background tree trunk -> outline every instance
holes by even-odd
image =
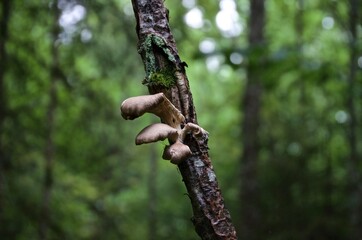
[[[148,228],[149,226],[148,235],[148,239],[151,240],[158,240],[157,233],[157,185],[158,159],[156,150],[154,146],[151,147],[150,162],[149,174],[148,185],[148,199],[149,197],[148,204],[149,204],[148,209],[149,210],[148,215]]]
[[[50,221],[50,208],[51,196],[53,185],[53,174],[55,151],[54,138],[55,112],[57,105],[57,82],[59,79],[59,66],[58,47],[56,43],[60,31],[59,28],[58,21],[60,14],[60,12],[57,5],[57,1],[52,3],[52,10],[54,18],[53,21],[51,49],[52,57],[52,61],[50,71],[50,82],[48,95],[49,99],[46,115],[46,140],[44,152],[45,166],[44,170],[43,191],[42,202],[39,226],[39,239],[44,240],[49,239],[48,233]]]
[[[356,76],[357,70],[357,27],[359,22],[358,19],[358,13],[360,2],[359,0],[349,0],[349,34],[350,38],[349,41],[350,57],[348,81],[347,106],[349,114],[349,120],[348,139],[350,150],[348,164],[349,187],[352,201],[351,204],[351,220],[353,231],[352,239],[362,239],[362,218],[360,215],[362,208],[362,189],[361,191],[362,186],[360,182],[360,167],[357,148],[357,121],[355,101]]]
[[[5,173],[5,166],[7,159],[5,151],[3,131],[4,127],[4,123],[7,113],[7,95],[5,87],[5,72],[7,61],[7,57],[6,44],[8,36],[8,25],[10,13],[10,8],[11,0],[3,0],[1,3],[1,9],[0,36],[0,226],[4,226],[5,222],[4,217],[4,208],[5,210],[4,201],[5,189],[4,185]],[[6,237],[5,233],[0,229],[0,235]]]
[[[135,15],[137,22],[137,32],[139,40],[139,49],[147,72],[149,73],[151,69],[161,72],[167,71],[173,73],[168,76],[173,78],[176,83],[169,87],[159,86],[149,86],[149,92],[152,94],[159,92],[163,92],[168,98],[182,113],[185,117],[187,122],[197,123],[196,114],[187,78],[184,67],[186,64],[180,60],[174,39],[169,28],[168,17],[168,13],[163,4],[163,0],[146,1],[144,0],[132,0]],[[179,165],[179,169],[185,183],[192,206],[194,215],[192,219],[197,233],[203,239],[236,239],[236,233],[228,211],[225,207],[224,203],[208,153],[207,139],[197,140],[193,136],[188,136],[184,141],[190,148],[193,154]],[[154,35],[161,44],[146,42]],[[152,55],[155,61],[150,63],[148,56]]]
[[[247,82],[242,105],[244,112],[244,119],[242,124],[243,144],[243,152],[241,160],[241,189],[240,193],[241,205],[241,216],[240,239],[256,239],[257,234],[260,223],[259,198],[259,190],[257,176],[257,172],[258,156],[260,147],[260,143],[258,137],[258,131],[260,119],[260,114],[262,90],[260,68],[263,63],[262,58],[264,50],[264,37],[265,11],[264,0],[250,0],[250,6],[249,29],[249,49],[250,47],[249,63],[247,67]]]

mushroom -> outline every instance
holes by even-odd
[[[191,156],[192,153],[189,147],[181,142],[182,141],[178,140],[173,144],[165,147],[162,158],[166,160],[171,160],[171,163],[178,165],[179,164],[188,157]]]
[[[203,128],[193,123],[186,123],[182,130],[181,127],[185,122],[185,118],[181,113],[166,97],[163,93],[158,93],[158,94],[133,97],[126,99],[121,105],[121,113],[123,118],[127,120],[132,120],[141,116],[145,113],[152,113],[161,118],[161,123],[152,124],[144,128],[136,137],[135,141],[136,145],[160,141],[168,139],[171,144],[165,147],[162,157],[167,160],[171,160],[171,163],[178,164],[191,155],[192,153],[189,147],[182,143],[187,134],[191,133],[197,140],[203,140],[207,139],[208,133]]]
[[[190,148],[186,145],[182,143],[180,137],[179,132],[182,132],[182,130],[178,131],[178,130],[166,124],[160,123],[156,123],[148,126],[141,131],[137,136],[135,142],[137,146],[142,144],[155,142],[164,140],[167,138],[172,144],[165,147],[164,152],[162,157],[167,160],[171,160],[171,163],[175,164],[179,164],[186,158],[192,154]]]
[[[140,145],[142,144],[154,142],[161,141],[165,140],[166,138],[170,140],[171,142],[175,142],[176,141],[178,137],[178,133],[177,129],[173,128],[166,124],[160,123],[156,123],[148,126],[141,131],[137,136],[135,141],[136,145]]]
[[[146,112],[154,114],[161,118],[161,121],[172,127],[176,128],[180,128],[181,124],[185,121],[184,117],[178,109],[167,99],[163,93],[158,93],[153,95],[148,95],[133,97],[126,99],[121,105],[121,114],[124,119],[128,120],[132,120],[141,116]]]

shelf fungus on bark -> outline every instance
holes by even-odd
[[[206,131],[196,124],[190,123],[185,124],[185,118],[177,108],[165,97],[163,93],[158,93],[158,94],[133,97],[126,99],[121,105],[121,114],[124,119],[128,120],[132,120],[141,116],[146,112],[155,114],[161,118],[162,123],[158,123],[152,124],[146,127],[136,136],[135,143],[138,145],[160,141],[167,139],[169,140],[170,145],[165,147],[162,157],[167,160],[171,160],[171,163],[178,164],[193,154],[187,145],[183,144],[183,142],[187,134],[192,134],[197,139],[202,139],[207,138],[208,134]],[[183,124],[185,126],[181,128]]]
[[[121,113],[123,118],[127,120],[132,120],[141,116],[146,112],[154,114],[161,118],[162,122],[172,127],[176,128],[180,126],[185,120],[184,116],[181,113],[165,96],[163,93],[159,93],[152,95],[148,95],[133,97],[126,99],[121,105]]]
[[[190,156],[191,156],[192,153],[189,147],[181,142],[180,140],[177,140],[174,144],[166,146],[163,153],[162,158],[166,160],[171,160],[171,163],[176,164],[176,165],[180,163],[185,159]]]
[[[164,141],[162,140],[168,139],[172,142],[176,141],[178,137],[178,130],[166,124],[160,123],[156,123],[148,126],[143,129],[136,137],[136,145],[140,145],[142,144],[155,142],[160,141]]]

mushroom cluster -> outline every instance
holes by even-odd
[[[196,124],[190,123],[185,124],[185,118],[181,113],[167,98],[163,93],[158,93],[153,95],[147,95],[128,98],[121,105],[121,114],[124,119],[128,120],[132,120],[141,116],[146,113],[150,113],[154,114],[160,118],[162,123],[158,123],[152,124],[144,128],[136,137],[135,143],[138,145],[160,141],[167,139],[169,140],[170,145],[166,146],[163,153],[162,158],[167,160],[171,160],[171,163],[178,164],[193,154],[187,145],[183,144],[183,142],[187,134],[192,134],[196,139],[208,134],[207,132]]]

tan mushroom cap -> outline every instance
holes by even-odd
[[[167,160],[171,160],[171,163],[175,164],[179,164],[188,157],[191,156],[192,153],[189,147],[178,140],[173,144],[165,147],[164,152],[162,157]]]
[[[156,123],[150,125],[145,128],[136,136],[136,140],[135,141],[136,145],[140,145],[142,144],[154,142],[161,141],[168,139],[172,142],[176,141],[178,137],[178,133],[176,129],[169,126],[169,125],[161,123]]]
[[[167,124],[172,127],[179,128],[180,126],[185,120],[184,116],[181,113],[167,98],[163,93],[158,93],[153,95],[148,95],[133,97],[126,99],[121,105],[121,114],[124,119],[128,120],[132,120],[141,116],[146,112],[154,114],[161,118],[162,122]]]

